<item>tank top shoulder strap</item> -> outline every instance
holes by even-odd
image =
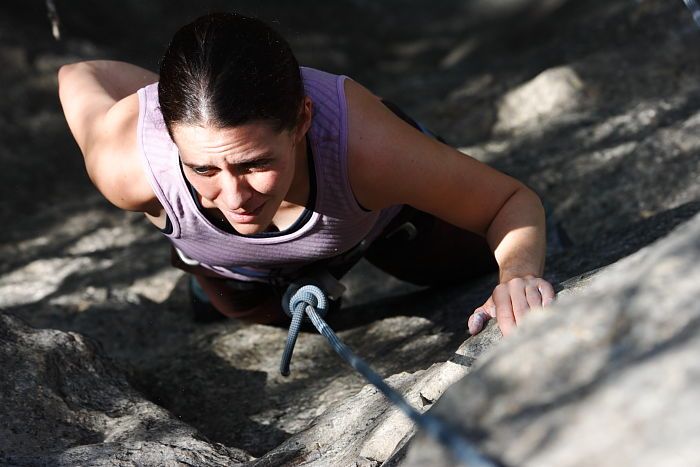
[[[177,147],[170,137],[159,108],[158,97],[158,83],[153,83],[139,90],[139,117],[137,131],[137,142],[147,177],[172,226],[172,230],[165,235],[172,238],[178,238],[181,232],[180,219],[184,216],[182,198],[182,186],[179,170]]]
[[[301,69],[306,95],[310,97],[313,103],[313,112],[312,125],[310,133],[316,169],[319,173],[319,178],[324,181],[319,188],[318,193],[317,207],[332,216],[343,218],[348,216],[363,215],[367,213],[359,204],[355,198],[351,188],[348,175],[347,152],[348,133],[347,104],[344,83],[347,77],[343,75],[336,75],[311,68],[303,67]]]

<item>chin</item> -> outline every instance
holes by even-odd
[[[257,224],[232,224],[233,228],[240,234],[245,235],[251,235],[261,233],[266,230],[266,226],[261,225]]]

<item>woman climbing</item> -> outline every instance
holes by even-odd
[[[263,322],[278,322],[284,318],[279,298],[289,282],[310,270],[324,270],[339,279],[361,256],[394,276],[418,284],[455,283],[498,270],[499,283],[487,301],[472,314],[467,325],[472,335],[482,329],[486,320],[495,317],[504,336],[513,330],[530,308],[546,305],[555,298],[551,285],[542,279],[545,251],[545,221],[540,199],[523,184],[459,152],[423,131],[412,120],[349,78],[299,66],[288,44],[280,35],[259,20],[228,12],[203,16],[176,32],[162,60],[159,75],[122,61],[90,61],[63,66],[59,72],[59,94],[69,127],[84,157],[89,178],[108,200],[121,209],[142,212],[173,244],[173,263],[193,275],[193,295],[209,302],[223,315]]]

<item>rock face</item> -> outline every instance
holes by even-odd
[[[390,459],[415,433],[415,426],[397,407],[393,407],[375,387],[368,385],[355,395],[333,406],[314,421],[308,429],[294,436],[258,460],[254,466],[273,466],[282,463],[311,465],[320,467],[327,465],[379,465]],[[391,376],[386,381],[401,393],[411,405],[421,411],[428,410],[449,386],[467,374],[472,364],[484,350],[497,341],[499,333],[493,326],[478,338],[464,343],[448,361],[436,364],[427,369],[410,374],[404,373]]]
[[[0,382],[2,424],[0,428],[0,462],[4,465],[113,465],[117,462],[144,465],[186,464],[191,465],[234,465],[249,460],[250,456],[243,451],[209,443],[191,427],[174,418],[171,414],[140,396],[127,382],[123,375],[110,364],[94,343],[76,333],[34,329],[9,316],[0,315],[0,360],[4,374]]]
[[[241,10],[280,24],[303,64],[349,75],[400,106],[457,147],[527,182],[542,195],[554,219],[572,236],[575,246],[549,256],[547,275],[561,293],[561,311],[535,316],[519,335],[503,342],[493,322],[481,335],[466,339],[466,317],[493,289],[494,277],[452,287],[425,289],[405,285],[362,263],[348,275],[344,311],[331,319],[341,338],[421,410],[429,410],[449,385],[460,378],[468,394],[452,407],[453,395],[438,404],[441,411],[454,412],[479,448],[507,463],[539,465],[634,463],[696,460],[697,426],[690,417],[694,403],[692,359],[696,268],[685,256],[697,255],[697,243],[682,244],[676,236],[623,261],[693,217],[700,209],[700,136],[697,29],[682,3],[664,0],[567,2],[563,0],[516,0],[505,2],[436,2],[427,10],[423,1],[237,3]],[[290,377],[282,378],[277,370],[287,330],[230,320],[202,325],[191,320],[185,277],[169,266],[167,242],[138,215],[111,208],[90,185],[56,100],[56,67],[73,60],[110,57],[129,60],[153,69],[174,29],[206,10],[229,8],[221,2],[93,2],[77,0],[59,7],[64,41],[54,43],[42,2],[4,2],[0,8],[0,82],[6,91],[0,106],[0,204],[0,274],[0,463],[13,465],[234,465],[399,465],[402,461],[435,464],[443,454],[411,442],[415,428],[337,357],[321,336],[303,332],[297,344]],[[659,311],[640,304],[659,288],[687,285],[685,293],[659,299]],[[648,421],[654,414],[665,432],[651,434]],[[677,450],[663,459],[660,440]],[[579,444],[586,453],[567,458]]]
[[[582,103],[584,85],[577,73],[571,67],[556,67],[544,71],[534,78],[521,86],[504,95],[498,107],[498,119],[494,128],[494,133],[505,133],[519,131],[531,131],[536,127],[541,128],[546,127],[549,122],[556,122],[558,117],[565,113],[576,110]]]
[[[507,339],[482,358],[468,376],[450,388],[432,410],[470,434],[483,451],[507,465],[544,466],[697,465],[700,461],[700,447],[692,441],[700,436],[700,421],[696,415],[700,402],[700,362],[697,357],[700,347],[700,214],[668,237],[598,273],[584,290],[562,297],[556,306],[531,316],[517,336]],[[454,461],[422,438],[412,444],[403,466],[425,465],[420,459],[430,459],[430,465],[454,466]]]

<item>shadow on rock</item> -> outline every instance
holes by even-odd
[[[266,394],[267,373],[260,371],[239,369],[216,354],[212,349],[203,348],[183,348],[180,352],[150,361],[148,366],[140,368],[131,375],[130,382],[152,401],[166,409],[179,419],[191,425],[207,437],[210,442],[239,447],[258,457],[284,441],[290,435],[269,424],[258,423],[249,417],[254,414],[264,412],[266,406],[274,404]]]

